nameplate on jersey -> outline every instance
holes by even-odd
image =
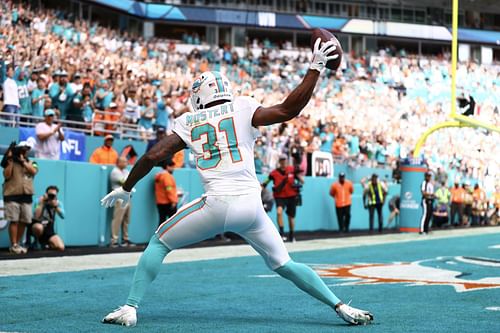
[[[186,126],[195,126],[203,122],[222,116],[229,114],[233,114],[234,112],[233,103],[226,103],[219,106],[210,108],[205,110],[200,110],[197,112],[186,116]]]

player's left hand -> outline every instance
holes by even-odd
[[[336,50],[336,43],[332,40],[322,43],[321,38],[318,38],[315,42],[314,46],[313,57],[312,62],[310,66],[310,69],[316,70],[320,72],[324,69],[328,61],[333,60],[339,57],[339,54],[329,55]]]
[[[131,197],[131,192],[129,192],[125,191],[122,187],[119,187],[108,194],[103,198],[101,200],[101,205],[105,207],[106,208],[113,207],[117,201],[121,201],[121,205],[125,207],[129,202]]]

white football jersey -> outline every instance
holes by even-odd
[[[175,120],[173,130],[186,144],[192,151],[195,157],[196,165],[201,175],[205,190],[207,195],[237,195],[260,192],[260,185],[255,174],[254,157],[254,147],[255,139],[259,136],[259,132],[252,124],[252,118],[255,111],[260,105],[256,100],[250,97],[236,97],[233,102],[219,105],[210,108],[184,114]]]

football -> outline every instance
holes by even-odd
[[[341,63],[343,51],[339,41],[337,39],[332,33],[324,29],[320,28],[317,28],[312,31],[311,42],[311,48],[314,52],[314,44],[318,37],[324,42],[331,40],[334,40],[336,44],[337,49],[328,55],[338,54],[340,56],[333,60],[327,61],[326,67],[332,70],[337,70]]]

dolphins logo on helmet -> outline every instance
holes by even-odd
[[[234,98],[230,82],[224,75],[216,71],[203,72],[193,83],[191,90],[191,102],[195,111],[206,108],[206,105],[214,101],[225,100],[229,102],[232,102]]]

